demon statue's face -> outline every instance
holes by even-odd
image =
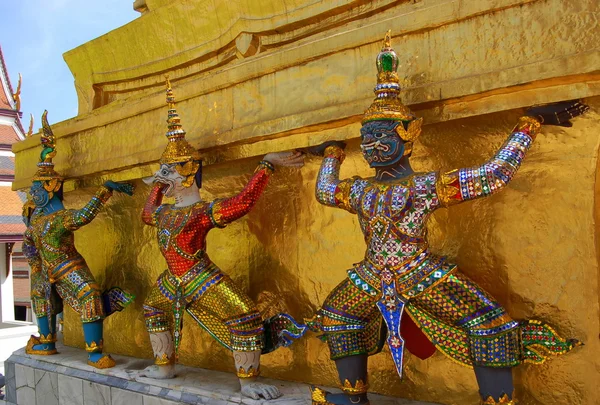
[[[30,194],[33,201],[37,207],[45,207],[48,203],[50,199],[49,193],[44,187],[42,181],[34,181],[30,189]]]
[[[385,120],[368,122],[363,125],[361,129],[361,149],[364,157],[372,168],[390,166],[396,164],[402,157],[404,153],[404,142],[400,137],[396,128],[403,123],[396,121],[386,121]]]
[[[160,169],[155,173],[154,178],[154,182],[165,184],[166,186],[163,192],[166,197],[172,197],[183,191],[185,187],[182,183],[187,179],[176,170],[176,164],[161,164]]]

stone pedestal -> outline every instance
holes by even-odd
[[[284,395],[279,399],[271,401],[250,399],[241,397],[237,378],[232,374],[182,366],[177,366],[177,377],[170,380],[157,380],[142,378],[135,380],[126,370],[142,369],[149,364],[149,360],[142,360],[130,357],[116,355],[117,367],[105,370],[96,370],[86,364],[86,353],[82,350],[59,345],[59,354],[51,356],[28,356],[23,349],[19,349],[5,362],[6,378],[6,400],[8,404],[29,405],[160,405],[193,404],[227,405],[236,404],[311,405],[308,385],[285,381],[264,379],[277,386]],[[370,402],[380,405],[434,405],[429,403],[419,402],[396,398],[373,395]]]

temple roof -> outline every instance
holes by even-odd
[[[12,144],[20,139],[24,139],[24,131],[20,120],[21,112],[16,109],[16,104],[13,98],[14,91],[8,74],[8,70],[3,55],[1,45],[0,48],[0,115],[12,118],[14,131],[13,131],[17,137],[13,142],[7,143],[2,140],[2,130],[0,130],[0,145],[5,144]],[[0,128],[12,127],[10,125],[4,124],[0,124]]]
[[[0,45],[0,75],[2,80],[0,80],[0,86],[2,87],[0,93],[0,108],[14,110],[15,108],[14,102],[11,96],[14,94],[13,90],[8,74],[1,47]]]
[[[11,156],[0,156],[0,176],[5,175],[9,175],[14,176],[14,162],[15,158]]]
[[[19,137],[16,130],[15,130],[13,126],[1,125],[0,123],[0,145],[11,145],[19,141]]]
[[[0,184],[0,220],[0,242],[14,242],[22,239],[25,228],[21,215],[23,204],[26,200],[26,194],[22,192],[13,192],[10,185],[14,179],[15,165],[15,159],[10,150],[12,145],[24,138],[24,132],[20,120],[20,113],[13,98],[14,91],[12,87],[2,52],[1,46],[0,49],[0,152]]]
[[[26,199],[26,194],[23,192],[13,192],[10,187],[0,187],[0,201],[3,201],[0,205],[0,241],[2,236],[17,235],[22,235],[26,229],[21,217],[22,207]]]

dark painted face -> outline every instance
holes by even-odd
[[[361,129],[361,149],[364,157],[372,168],[390,166],[395,164],[402,158],[404,151],[404,142],[400,137],[396,131],[397,126],[403,123],[396,121],[381,121],[373,121],[365,123]]]
[[[44,188],[42,182],[38,181],[34,181],[30,189],[30,194],[34,203],[38,207],[43,207],[47,205],[49,201],[49,193]]]

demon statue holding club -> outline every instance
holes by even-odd
[[[41,136],[42,152],[30,191],[31,200],[26,203],[23,210],[23,219],[27,227],[24,237],[23,250],[31,268],[31,299],[39,330],[40,337],[31,336],[26,347],[27,354],[46,355],[56,354],[56,315],[62,312],[63,300],[81,316],[89,365],[98,368],[114,367],[115,363],[111,356],[103,353],[103,319],[116,311],[120,311],[132,301],[133,297],[119,288],[112,288],[105,292],[101,291],[84,259],[75,248],[74,239],[74,231],[91,222],[115,191],[131,195],[134,189],[130,184],[107,181],[84,207],[78,210],[65,209],[62,196],[63,179],[54,169],[53,159],[56,154],[55,138],[47,121],[47,110],[42,115],[43,130]]]
[[[280,314],[265,321],[247,294],[212,262],[206,253],[206,237],[209,230],[223,227],[248,213],[263,192],[276,165],[298,167],[303,165],[303,156],[297,152],[269,153],[259,164],[245,188],[235,196],[208,202],[201,199],[199,192],[202,176],[201,158],[199,152],[186,141],[170,83],[167,78],[168,130],[168,144],[160,159],[160,168],[154,176],[144,181],[154,184],[143,210],[142,218],[146,224],[156,227],[159,246],[168,266],[149,293],[144,304],[146,324],[155,358],[155,364],[138,373],[139,377],[171,378],[175,375],[174,368],[181,339],[182,319],[185,311],[216,340],[232,352],[243,395],[257,399],[261,396],[266,399],[276,398],[281,395],[276,387],[256,382],[260,372],[260,356],[280,346],[288,346],[292,339],[303,335],[306,327],[298,324],[287,314]],[[174,198],[175,204],[162,203],[163,196]]]
[[[367,357],[380,351],[385,341],[388,345],[399,375],[402,371],[404,346],[422,353],[434,347],[457,362],[474,368],[483,404],[514,404],[512,368],[524,362],[541,363],[550,355],[569,352],[579,342],[561,338],[551,327],[538,321],[515,321],[492,297],[459,271],[456,265],[430,252],[426,235],[426,223],[431,213],[439,208],[490,195],[503,189],[515,174],[542,125],[570,126],[569,120],[585,112],[587,107],[574,101],[529,109],[521,118],[503,146],[489,161],[480,166],[446,172],[413,173],[409,161],[413,143],[421,131],[421,122],[399,99],[398,57],[391,47],[389,31],[376,61],[378,72],[375,99],[362,120],[361,147],[364,158],[375,171],[375,178],[339,180],[339,171],[344,158],[344,143],[329,142],[305,151],[324,157],[316,183],[316,197],[321,204],[341,208],[357,215],[367,246],[364,259],[348,271],[348,277],[332,291],[309,324],[327,343],[338,370],[343,393],[333,394],[313,388],[313,404],[367,404]]]

